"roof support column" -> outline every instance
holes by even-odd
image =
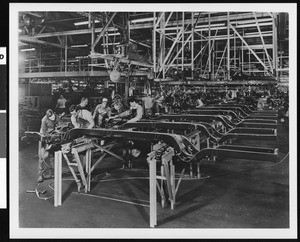
[[[273,29],[272,27],[273,33],[273,74],[276,78],[277,76],[277,64],[278,54],[277,50],[278,52],[277,45],[277,17],[275,12],[273,15]]]
[[[208,72],[209,76],[208,79],[211,80],[211,28],[210,23],[211,25],[210,20],[210,13],[208,13],[208,39],[209,43],[208,54]]]
[[[64,60],[65,58],[65,74],[67,72],[67,68],[68,58],[68,52],[67,39],[67,35],[65,35],[64,38],[64,44],[65,56]]]
[[[182,53],[181,60],[181,68],[182,72],[184,69],[184,41],[185,27],[184,28],[185,23],[184,20],[185,22],[184,16],[184,12],[182,12],[182,32],[183,30],[182,34],[182,38],[181,45],[182,43],[182,48],[181,53],[182,51],[181,55]]]
[[[91,26],[91,52],[94,53],[95,51],[94,40],[95,42],[95,19],[93,14],[89,13],[89,26]],[[92,57],[91,61],[92,59],[92,64],[93,64],[94,64],[94,60]],[[94,69],[93,65],[91,67],[91,71],[93,71],[93,67]]]
[[[194,26],[195,28],[194,23],[194,13],[193,11],[191,16],[192,18],[192,36],[191,51],[191,76],[193,80],[194,77]]]
[[[227,12],[227,80],[230,80],[230,14],[231,13]]]
[[[153,26],[152,35],[153,39],[152,40],[152,49],[153,65],[153,70],[155,74],[156,72],[156,29],[155,24],[156,12],[153,12]]]
[[[165,78],[165,12],[162,12],[159,19],[160,23],[160,30],[161,28],[160,37],[160,70],[162,70],[163,78]],[[156,26],[158,24],[157,22]]]

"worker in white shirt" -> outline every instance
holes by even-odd
[[[55,110],[57,114],[65,114],[66,110],[65,111],[66,107],[66,103],[67,101],[62,94],[61,94],[58,100],[57,99],[57,103],[55,109]]]
[[[136,99],[133,96],[129,98],[130,108],[129,110],[124,111],[124,112],[119,114],[112,117],[110,118],[112,119],[120,117],[131,117],[127,122],[127,123],[136,122],[142,119],[143,115],[143,110],[142,106],[138,104]]]
[[[107,98],[103,98],[101,103],[97,105],[94,111],[93,116],[94,121],[97,116],[98,120],[98,125],[99,127],[103,127],[104,125],[105,118],[109,118],[111,115],[111,111],[110,107],[107,106],[108,100]]]
[[[71,122],[75,128],[86,128],[90,129],[94,127],[95,125],[93,117],[90,111],[89,111],[85,109],[80,109],[82,108],[75,105],[71,105],[70,109],[69,109],[71,116]]]
[[[142,98],[142,100],[144,103],[145,111],[145,115],[150,116],[152,115],[152,110],[154,102],[154,98],[150,96],[152,95],[148,94],[146,96]]]

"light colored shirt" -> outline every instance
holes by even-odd
[[[57,108],[65,108],[66,100],[65,98],[61,98],[63,99],[58,99],[57,102]]]
[[[152,108],[153,104],[154,98],[152,98],[149,96],[145,97],[142,98],[142,99],[144,102],[145,109],[149,109]]]
[[[95,109],[93,116],[93,118],[95,118],[97,114],[103,116],[107,114],[109,118],[111,115],[111,111],[110,107],[106,107],[104,109],[101,104],[98,104]]]
[[[197,102],[197,107],[199,107],[204,106],[204,105],[201,99],[198,99]]]
[[[92,114],[88,110],[82,109],[77,111],[77,116],[73,115],[71,117],[71,121],[74,127],[77,128],[86,128],[90,129],[94,127],[95,124],[93,118]]]
[[[136,109],[136,116],[133,118],[127,121],[128,123],[135,122],[136,122],[142,119],[143,113],[143,109],[141,105],[137,104],[135,108],[130,107],[130,109],[118,115],[120,117],[124,117],[128,116],[132,114],[132,110],[135,109]]]

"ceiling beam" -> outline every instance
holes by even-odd
[[[40,40],[39,40],[36,38],[35,37],[19,36],[19,41],[24,42],[28,42],[32,43],[45,45],[49,45],[59,48],[64,48],[64,46],[60,44],[53,43]]]
[[[71,77],[88,76],[109,76],[108,72],[106,71],[79,71],[81,72],[76,71],[74,72],[43,72],[25,73],[19,73],[19,78],[37,78],[56,77]]]
[[[77,30],[63,31],[47,33],[36,34],[35,37],[36,38],[42,38],[51,37],[67,35],[74,35],[87,34],[91,34],[92,30],[93,29],[80,29],[82,30]],[[102,28],[95,28],[95,33],[100,32],[104,29]],[[22,37],[24,36],[19,36]]]
[[[62,44],[53,43],[45,41],[40,40],[34,37],[23,36],[19,36],[19,41],[27,43],[32,43],[44,45],[48,45],[63,49],[66,47]],[[74,48],[68,47],[69,50],[81,51],[77,48]]]
[[[93,58],[100,58],[108,60],[113,60],[118,59],[121,63],[125,63],[131,65],[129,64],[140,66],[151,68],[153,67],[153,65],[146,63],[141,62],[139,61],[131,60],[124,58],[121,57],[119,58],[115,56],[111,55],[107,55],[99,53],[94,52],[92,53],[91,51],[90,57]]]
[[[253,18],[253,14],[252,12],[248,12],[250,13],[238,14],[230,15],[230,19],[231,21],[235,20],[239,20],[249,18]],[[149,23],[143,24],[145,23],[141,24],[131,24],[130,27],[131,30],[149,28],[153,28],[153,23]],[[225,16],[219,16],[211,17],[211,22],[218,21],[227,21],[227,15],[223,15]],[[207,23],[208,21],[208,17],[203,17],[198,20],[198,24],[201,23]],[[269,17],[269,14],[267,13],[257,13],[257,15],[256,15],[258,18],[263,17]],[[177,26],[177,21],[169,21],[168,25],[167,25],[164,27],[171,26]],[[191,19],[186,19],[185,22],[187,24],[192,24],[194,21]]]

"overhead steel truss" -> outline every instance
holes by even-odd
[[[211,13],[193,12],[183,12],[179,14],[174,12],[153,12],[153,23],[141,24],[135,24],[130,27],[132,29],[147,28],[153,28],[153,69],[156,74],[156,78],[162,79],[167,78],[171,69],[184,70],[188,78],[194,79],[196,75],[201,78],[212,80],[231,80],[233,74],[240,73],[277,77],[279,69],[277,38],[277,13],[260,13],[252,12],[240,14],[228,12],[217,16]],[[169,20],[176,15],[176,21]]]
[[[142,69],[153,70],[155,78],[164,79],[174,76],[174,72],[181,72],[185,78],[192,80],[203,79],[217,81],[230,81],[234,75],[242,73],[251,76],[266,76],[278,78],[284,73],[288,75],[289,70],[284,63],[288,62],[288,56],[282,55],[282,51],[278,50],[277,21],[278,13],[260,12],[235,13],[231,12],[148,12],[153,17],[135,22],[126,19],[124,26],[118,26],[113,22],[116,12],[107,13],[95,12],[91,13],[81,12],[83,16],[89,16],[89,28],[63,31],[43,32],[44,28],[33,35],[28,36],[20,35],[18,40],[23,43],[37,44],[41,46],[50,46],[60,50],[60,61],[54,69],[49,66],[43,66],[42,60],[38,58],[37,65],[30,61],[29,67],[35,71],[27,71],[26,75],[33,77],[41,75],[42,71],[49,74],[52,70],[68,77],[68,72],[76,72],[83,73],[87,71],[94,75],[94,71],[101,71],[95,67],[108,69],[114,54],[109,52],[108,45],[114,45],[107,33],[116,27],[121,28],[128,34],[128,41],[152,50],[152,63],[146,64],[136,60],[133,62],[123,58],[119,58],[121,62],[141,67],[138,71],[139,75],[147,75],[147,71],[143,72]],[[71,47],[70,39],[76,35],[90,35],[91,40],[88,44],[91,53],[88,59],[77,59],[70,68],[67,63],[72,61],[69,52],[79,50]],[[152,47],[148,42],[132,39],[132,33],[146,28],[152,32]],[[105,14],[106,20],[101,28],[95,28],[94,20],[102,20]],[[95,49],[96,45],[103,45],[103,53],[97,53]],[[100,76],[109,76],[103,70]],[[87,68],[82,68],[88,61]],[[38,52],[42,52],[42,48],[38,48]],[[57,41],[49,39],[55,37]],[[37,54],[42,57],[42,53]]]

